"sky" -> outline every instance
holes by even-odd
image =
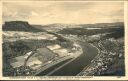
[[[2,18],[3,22],[8,21],[27,21],[32,24],[50,24],[57,23],[74,24],[85,24],[102,23],[120,22],[123,22],[124,13],[123,6],[124,8],[124,3],[122,2],[102,1],[93,2],[81,1],[75,1],[77,2],[69,1],[49,1],[35,1],[21,2],[17,2],[11,1],[13,2],[3,2],[2,14]]]

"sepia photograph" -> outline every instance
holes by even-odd
[[[86,76],[100,77],[104,76],[109,77],[107,76],[114,77],[126,77],[125,50],[125,32],[124,9],[124,2],[122,1],[63,1],[3,1],[2,4],[2,72],[2,77],[13,77],[20,76],[24,77],[31,76],[39,77],[48,76],[59,76],[57,77],[66,76],[79,76],[77,77]]]

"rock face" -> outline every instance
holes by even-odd
[[[5,22],[5,23],[2,27],[3,31],[42,31],[40,30],[35,28],[30,25],[29,24],[28,22],[24,21],[8,21],[10,22]]]

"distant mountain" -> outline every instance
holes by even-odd
[[[114,23],[102,23],[88,24],[69,24],[57,23],[45,25],[43,25],[43,27],[47,27],[56,28],[79,28],[84,27],[85,28],[92,27],[96,28],[94,27],[102,27],[100,28],[107,27],[123,27],[124,25],[124,23],[122,22],[116,22]]]
[[[45,28],[47,28],[45,26],[41,25],[35,25],[33,24],[32,26],[37,29],[42,30],[40,31],[45,31],[46,32]]]
[[[72,28],[64,28],[64,29],[57,32],[57,33],[61,34],[65,34],[78,35],[89,35],[87,36],[92,35],[106,33],[110,33],[114,32],[115,35],[115,31],[117,35],[117,33],[120,34],[121,34],[121,37],[124,33],[124,24],[120,22],[121,23],[104,23],[90,24],[83,24],[79,27],[74,28],[76,27]],[[89,29],[90,28],[92,29]]]
[[[45,25],[30,25],[28,22],[24,21],[12,21],[8,22],[4,22],[6,23],[2,26],[3,31],[27,31],[36,32],[40,32],[45,31],[43,32],[48,31],[53,32],[57,32],[61,31],[60,32],[65,30],[66,28],[66,31],[70,30],[70,27],[72,32],[72,28],[75,28],[75,30],[78,29],[76,30],[81,32],[82,29],[82,32],[84,27],[84,29],[89,28],[122,28],[124,27],[124,23],[123,22],[109,23],[103,23],[89,24],[69,24],[57,23]],[[76,28],[83,28],[79,30],[79,29]]]
[[[31,25],[34,27],[38,29],[47,31],[51,32],[55,32],[54,33],[58,31],[64,29],[62,28],[66,28],[68,27],[64,24],[60,24],[56,23],[58,24],[53,24],[41,25]]]
[[[32,26],[41,30],[45,30],[50,32],[54,32],[54,33],[56,32],[63,33],[61,32],[66,33],[72,33],[73,32],[77,34],[77,33],[81,33],[79,34],[83,33],[81,32],[85,33],[85,29],[96,29],[105,28],[105,29],[112,28],[124,28],[124,23],[122,22],[118,22],[114,23],[103,23],[89,24],[68,24],[58,23],[43,25],[34,25]],[[92,30],[94,31],[96,30]],[[79,32],[76,32],[77,31]]]
[[[124,27],[124,23],[122,22],[117,22],[113,23],[101,23],[89,24],[81,24],[78,26],[84,27],[88,27],[86,28],[91,27],[96,28],[94,27],[98,28],[96,27],[101,28],[111,28],[120,27]]]
[[[35,32],[41,32],[42,30],[35,28],[27,22],[25,21],[10,21],[8,22],[4,22],[6,23],[2,26],[2,30],[5,31],[22,31]]]

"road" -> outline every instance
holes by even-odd
[[[92,62],[90,61],[94,59],[94,58],[98,53],[98,49],[95,49],[97,48],[88,43],[82,42],[78,43],[81,45],[83,51],[83,55],[82,53],[79,57],[76,58],[72,61],[66,64],[60,66],[55,69],[58,69],[54,71],[50,70],[48,74],[45,75],[52,76],[76,76],[79,72],[83,70],[83,68],[90,64]],[[42,72],[37,75],[39,76],[44,76],[44,72],[42,70]]]
[[[43,76],[44,75],[49,72],[49,69],[52,70],[56,69],[53,67],[56,67],[56,64],[58,66],[59,65],[66,61],[69,61],[67,60],[73,58],[71,56],[67,56],[65,57],[64,57],[55,61],[52,62],[48,64],[48,63],[42,65],[42,67],[38,69],[38,70],[34,75],[38,76],[38,74],[39,76],[41,72],[43,72]],[[48,70],[48,71],[47,72],[47,70]]]

